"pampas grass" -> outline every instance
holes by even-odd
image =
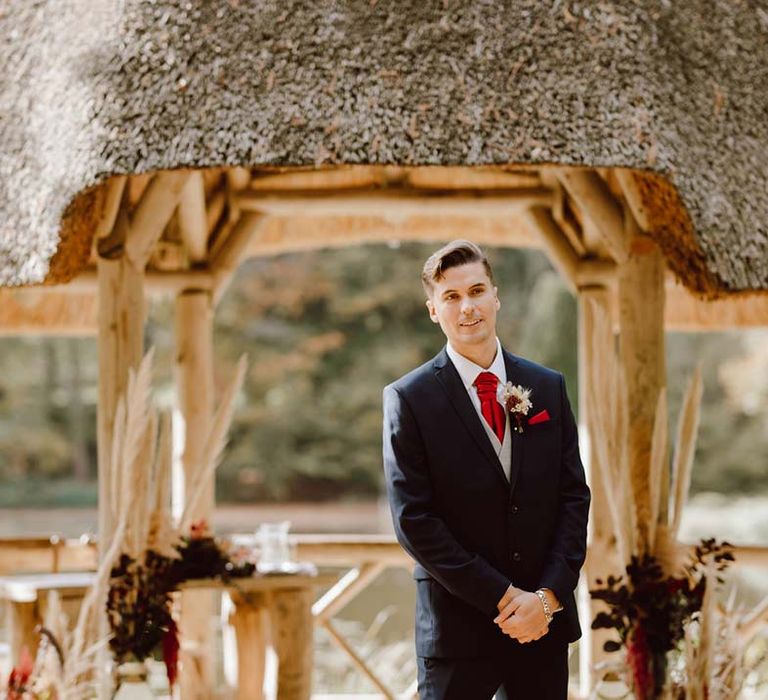
[[[242,355],[237,364],[235,375],[225,390],[220,404],[215,413],[211,428],[205,441],[200,462],[193,468],[188,491],[189,496],[183,512],[179,522],[179,529],[183,532],[189,528],[206,486],[218,466],[225,446],[234,408],[235,399],[243,383],[247,363],[246,356]]]
[[[753,611],[746,613],[741,607],[737,609],[735,587],[731,592],[725,605],[718,604],[715,595],[717,573],[711,565],[706,573],[707,585],[702,608],[697,617],[685,627],[684,652],[686,663],[686,700],[738,700],[748,675],[763,659],[756,659],[750,663],[746,662],[746,647],[765,620],[768,609],[768,597]]]
[[[696,367],[693,375],[686,388],[681,415],[677,428],[676,441],[676,448],[672,468],[672,491],[673,501],[670,525],[670,533],[672,537],[677,537],[682,517],[682,513],[687,500],[690,484],[700,413],[700,405],[703,389],[701,374],[701,364]]]
[[[70,633],[57,600],[52,598],[46,623],[57,642],[64,658],[55,665],[50,653],[42,654],[36,674],[55,691],[58,700],[81,700],[94,695],[99,676],[99,665],[110,637],[95,639],[100,613],[105,607],[111,572],[120,555],[125,554],[140,560],[146,550],[151,549],[167,556],[178,555],[173,545],[178,543],[191,522],[201,495],[221,459],[233,413],[235,400],[245,376],[246,358],[241,356],[234,377],[225,390],[207,437],[202,460],[196,467],[190,481],[190,498],[178,526],[174,526],[170,513],[170,492],[172,448],[170,415],[159,416],[151,401],[151,380],[154,350],[150,349],[136,370],[130,369],[126,392],[117,402],[111,444],[108,448],[111,456],[112,484],[108,505],[115,516],[115,527],[112,533],[104,533],[104,550],[91,587],[84,597],[74,629]]]
[[[619,562],[627,562],[636,549],[634,514],[628,471],[627,437],[628,427],[626,384],[613,342],[613,338],[608,310],[591,297],[586,308],[593,331],[587,339],[591,346],[589,356],[595,364],[590,369],[591,380],[587,385],[588,406],[593,419],[590,423],[590,443],[592,447],[597,475],[607,496],[607,502],[612,529],[615,535]]]
[[[648,489],[650,509],[650,516],[648,526],[648,539],[651,549],[655,547],[657,529],[662,511],[662,494],[669,491],[661,487],[663,482],[667,480],[667,409],[666,392],[660,391],[657,401],[652,439],[651,459],[648,480]]]
[[[690,486],[703,390],[700,364],[695,370],[686,387],[676,429],[674,457],[669,465],[668,415],[666,389],[661,390],[657,399],[646,484],[630,484],[629,453],[627,449],[629,408],[623,369],[614,345],[607,309],[590,298],[588,306],[592,328],[590,354],[594,361],[587,393],[592,420],[591,436],[597,472],[606,493],[610,518],[616,536],[620,561],[627,563],[632,555],[652,554],[667,577],[678,578],[687,574],[689,548],[677,540]],[[768,616],[768,597],[761,605],[757,614],[746,615],[736,609],[733,594],[725,607],[717,604],[718,571],[711,561],[705,571],[706,587],[701,609],[685,627],[683,658],[685,662],[686,696],[687,700],[736,700],[746,677],[744,647]],[[649,505],[647,531],[638,521]]]
[[[678,575],[684,563],[684,550],[676,540],[689,489],[699,421],[699,410],[702,394],[701,366],[697,366],[686,388],[681,412],[677,425],[674,457],[670,468],[669,462],[668,417],[666,389],[661,390],[657,399],[646,484],[631,484],[628,444],[630,410],[624,373],[613,338],[608,310],[595,300],[589,299],[588,308],[592,330],[591,336],[587,340],[591,345],[589,354],[595,364],[590,370],[591,381],[587,384],[587,393],[593,428],[590,435],[596,469],[606,493],[610,518],[617,541],[620,562],[628,562],[631,555],[649,554],[657,556],[669,575]],[[639,521],[647,506],[650,507],[647,524]]]

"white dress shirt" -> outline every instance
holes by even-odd
[[[509,480],[511,467],[511,439],[509,417],[505,410],[505,425],[504,440],[500,441],[482,414],[481,403],[477,389],[474,385],[477,376],[482,372],[491,372],[497,377],[500,383],[505,384],[507,380],[503,355],[500,342],[497,336],[496,341],[497,349],[494,359],[489,368],[485,369],[458,353],[448,341],[446,348],[449,358],[456,368],[489,439],[500,461],[508,481]]]

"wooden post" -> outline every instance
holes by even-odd
[[[185,477],[185,502],[189,491],[189,478],[202,456],[205,438],[210,428],[213,412],[213,319],[211,295],[207,290],[188,289],[176,297],[176,378],[179,406],[185,425],[185,439],[182,460]],[[213,640],[211,624],[215,611],[215,592],[208,590],[186,590],[181,596],[180,636],[182,640],[181,657],[180,692],[183,699],[212,697],[213,689]],[[214,506],[214,482],[212,478],[205,491],[194,519],[204,518],[210,521]]]
[[[281,700],[310,700],[313,658],[313,636],[314,628],[311,608],[313,597],[312,587],[303,586],[292,589],[283,589],[272,591],[269,606],[272,642],[278,658],[278,680],[277,697]]]
[[[238,684],[236,696],[238,700],[262,700],[264,696],[263,691],[266,661],[266,653],[270,632],[270,624],[266,598],[268,594],[260,592],[244,593],[234,591],[230,593],[235,607],[230,617],[230,623],[235,628],[237,651]]]
[[[6,627],[9,631],[9,644],[11,665],[14,666],[19,663],[23,648],[26,647],[30,655],[34,660],[39,644],[39,635],[36,629],[38,622],[38,604],[36,600],[24,601],[6,600]]]
[[[610,291],[603,287],[585,287],[578,290],[578,334],[579,412],[580,422],[587,426],[590,447],[588,462],[586,466],[592,495],[590,516],[589,551],[585,569],[587,589],[594,587],[597,578],[605,579],[606,575],[619,573],[623,565],[616,556],[616,539],[610,516],[608,501],[612,494],[607,493],[603,481],[599,476],[594,447],[595,441],[603,438],[595,421],[589,398],[591,393],[588,388],[600,366],[600,358],[593,357],[593,348],[597,345],[590,340],[597,330],[594,321],[595,305],[610,317]],[[595,665],[606,659],[608,655],[603,650],[603,644],[611,635],[605,630],[590,630],[589,625],[599,610],[606,609],[603,605],[591,599],[587,608],[589,620],[583,620],[583,637],[580,643],[580,655],[582,659],[582,673],[587,675],[589,688],[593,688],[596,681]]]
[[[118,398],[126,390],[129,368],[137,368],[142,358],[146,308],[144,292],[144,267],[137,267],[124,255],[115,260],[98,259],[99,294],[98,315],[99,399],[97,408],[98,478],[98,501],[99,509],[98,524],[100,556],[103,555],[113,529],[115,516],[111,501],[112,485],[114,477],[110,463],[110,446],[112,442],[113,425]]]
[[[106,225],[98,230],[105,235],[97,241],[99,295],[98,328],[99,388],[97,443],[98,447],[99,511],[98,521],[100,558],[104,555],[114,529],[115,514],[111,496],[116,475],[110,462],[110,455],[117,401],[126,390],[129,369],[139,367],[143,354],[146,308],[144,285],[145,268],[155,242],[159,239],[175,208],[188,175],[183,171],[155,175],[136,206],[130,213],[124,186],[120,188],[120,203],[114,213],[116,195],[109,200],[110,209],[104,212],[104,219],[114,217],[114,225],[108,234]],[[109,694],[109,680],[105,672],[99,684],[99,697],[106,698]],[[107,632],[106,616],[102,614],[98,622],[100,637]]]
[[[619,266],[618,291],[620,361],[625,373],[629,406],[629,421],[628,430],[630,479],[634,502],[637,528],[637,547],[640,554],[653,545],[648,541],[651,510],[648,483],[651,455],[651,444],[657,403],[660,391],[666,387],[665,361],[664,322],[665,309],[664,266],[662,254],[652,239],[638,233],[633,219],[628,217],[630,251],[627,261]]]
[[[152,249],[172,215],[188,177],[185,171],[159,173],[153,177],[133,211],[129,212],[124,183],[116,185],[113,189],[117,194],[107,198],[103,219],[106,223],[98,227],[98,232],[104,236],[97,241],[98,258],[99,302],[98,320],[99,390],[98,417],[99,540],[101,554],[108,544],[114,521],[110,496],[114,477],[109,460],[113,425],[117,402],[127,385],[129,368],[138,366],[142,358],[146,307],[144,291],[145,268]],[[108,230],[111,220],[115,224]]]

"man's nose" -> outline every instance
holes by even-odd
[[[472,299],[467,297],[461,302],[461,312],[466,315],[471,314],[474,310],[475,305]]]

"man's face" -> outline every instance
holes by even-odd
[[[496,336],[496,314],[501,305],[497,295],[497,288],[493,286],[482,262],[473,262],[448,269],[441,280],[434,282],[431,298],[426,302],[432,322],[438,323],[453,347],[459,352],[488,343]]]

